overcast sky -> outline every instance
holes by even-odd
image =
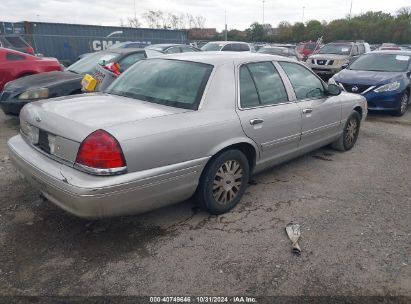
[[[120,26],[120,18],[134,17],[134,0],[0,0],[0,21],[34,21],[107,25]],[[137,17],[144,27],[145,23],[142,16],[145,11],[152,10],[160,10],[177,13],[189,13],[193,15],[203,15],[206,19],[206,27],[215,27],[219,30],[224,29],[224,11],[227,10],[227,21],[229,29],[235,28],[243,30],[255,21],[262,22],[263,14],[263,5],[261,0],[147,0],[135,0]],[[305,7],[304,21],[312,19],[329,21],[333,19],[342,18],[349,14],[351,0],[265,0],[265,23],[270,23],[275,27],[282,19],[292,23],[302,20],[303,7]],[[359,14],[369,10],[393,13],[398,9],[405,6],[411,6],[411,0],[353,0],[352,15]]]

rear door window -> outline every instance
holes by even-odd
[[[227,44],[220,50],[223,51],[233,51],[233,45],[231,44]]]
[[[248,45],[246,44],[240,44],[240,50],[243,51],[250,51],[250,49]]]
[[[241,67],[240,70],[240,103],[242,107],[249,107],[261,105],[272,105],[285,102],[288,102],[288,98],[284,84],[277,70],[271,62],[259,62],[257,63],[251,63]],[[254,93],[253,85],[257,95],[257,99]]]
[[[236,44],[232,44],[232,51],[239,52],[241,52],[242,51],[241,46],[241,44],[235,43]]]
[[[299,64],[288,62],[278,62],[284,70],[288,77],[293,87],[295,93],[298,100],[311,99],[321,98],[325,97],[325,93],[323,85],[321,80],[316,77],[311,71],[304,67]]]
[[[248,69],[246,65],[242,65],[240,69],[240,103],[242,108],[249,108],[257,106],[261,105],[260,104],[258,94],[256,89],[255,84]]]

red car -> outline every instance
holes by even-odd
[[[53,58],[43,58],[34,56],[17,51],[0,47],[0,93],[3,89],[4,85],[8,82],[21,77],[25,76],[39,73],[43,72],[56,71],[61,71],[62,69],[60,64],[57,59]]]
[[[316,42],[313,42],[309,41],[311,42],[306,42],[300,43],[297,47],[297,51],[305,62],[307,57],[313,53],[313,52],[319,48],[319,47]]]

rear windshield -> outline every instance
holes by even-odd
[[[366,54],[361,56],[350,65],[349,68],[351,70],[374,71],[389,72],[406,72],[410,64],[411,59],[411,55],[391,54]]]
[[[129,97],[145,101],[181,108],[197,110],[207,82],[214,66],[206,64],[178,60],[156,59],[149,60],[143,60],[135,64],[118,78],[106,91],[107,93]]]
[[[17,48],[21,48],[28,47],[28,44],[23,40],[19,37],[4,37],[13,47]]]
[[[322,54],[331,54],[348,55],[350,54],[352,46],[351,44],[327,44],[320,49],[319,53]]]
[[[220,51],[221,49],[224,45],[220,43],[208,43],[204,45],[201,49],[201,50],[206,51]]]
[[[95,69],[97,63],[107,63],[112,60],[119,55],[115,53],[103,52],[97,52],[86,56],[73,64],[66,69],[73,72],[74,72],[78,74],[82,74],[93,73]]]

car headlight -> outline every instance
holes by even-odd
[[[340,60],[335,60],[334,63],[334,65],[340,66],[346,64],[350,63],[349,62],[349,60],[345,59],[338,59]]]
[[[393,91],[397,90],[400,86],[400,82],[396,81],[389,83],[381,86],[374,90],[376,92],[384,92]]]
[[[49,90],[46,88],[38,88],[36,89],[31,89],[26,91],[22,93],[18,96],[18,99],[23,100],[28,100],[41,99],[48,98],[49,94]]]

